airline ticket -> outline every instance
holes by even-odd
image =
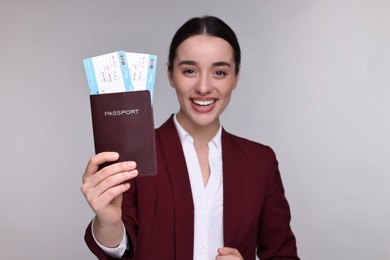
[[[147,54],[126,52],[122,50],[111,53],[84,59],[84,67],[90,91],[90,94],[101,94],[121,92],[143,90],[150,90],[152,101],[153,99],[154,88],[156,72],[157,59],[157,55]]]

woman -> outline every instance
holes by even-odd
[[[274,153],[269,147],[227,133],[220,125],[219,117],[228,104],[232,92],[237,86],[240,69],[240,49],[236,36],[229,26],[216,17],[208,16],[189,20],[176,32],[170,47],[168,67],[169,84],[175,89],[181,109],[156,131],[156,145],[158,172],[156,176],[137,178],[136,162],[123,162],[110,165],[98,171],[99,164],[116,161],[119,155],[114,152],[99,153],[91,158],[84,173],[82,191],[96,215],[93,222],[87,228],[85,239],[92,252],[101,259],[119,258],[140,260],[145,259],[181,260],[192,259],[255,259],[256,255],[262,259],[298,259],[295,238],[290,228],[290,214]]]

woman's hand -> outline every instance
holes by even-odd
[[[101,243],[107,246],[114,246],[118,241],[120,242],[123,236],[123,229],[121,217],[122,213],[121,206],[123,193],[130,188],[130,183],[125,182],[137,176],[136,163],[132,161],[116,163],[105,167],[98,171],[98,166],[106,162],[113,162],[119,159],[119,154],[114,152],[103,152],[91,157],[82,178],[83,184],[81,188],[83,194],[96,215],[93,228],[95,236]]]
[[[216,258],[216,260],[243,260],[243,258],[237,249],[228,247],[218,248],[218,254]]]

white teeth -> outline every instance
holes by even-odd
[[[215,100],[192,100],[193,103],[200,106],[209,106],[215,103]]]

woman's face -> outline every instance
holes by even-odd
[[[180,123],[187,131],[201,127],[219,128],[219,117],[229,102],[232,91],[236,86],[238,81],[239,75],[235,73],[235,66],[233,49],[229,43],[223,39],[218,37],[202,35],[197,35],[188,38],[179,45],[176,51],[176,56],[173,62],[173,67],[172,71],[168,71],[169,80],[172,87],[175,88],[180,106],[180,110],[177,118]]]

